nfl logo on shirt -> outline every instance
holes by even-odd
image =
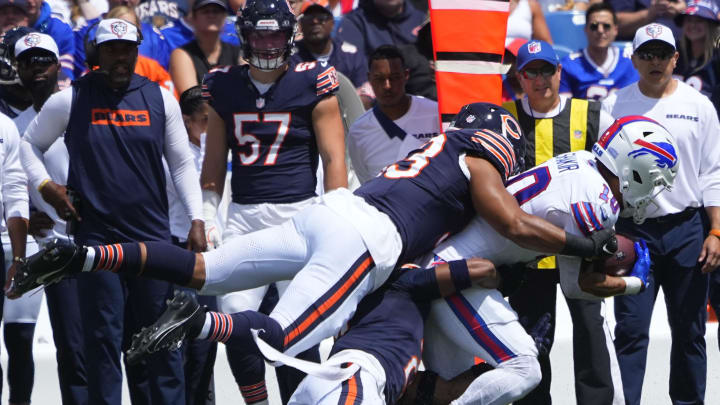
[[[528,52],[532,54],[533,54],[537,53],[541,51],[541,43],[537,42],[530,42],[532,43],[528,44]]]

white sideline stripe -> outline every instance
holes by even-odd
[[[431,10],[463,10],[486,11],[492,11],[509,12],[509,2],[503,1],[481,0],[431,0]]]
[[[509,70],[510,66],[495,62],[477,61],[450,61],[444,60],[444,61],[435,61],[436,70],[440,72],[472,74],[505,74]]]

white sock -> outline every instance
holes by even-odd
[[[206,339],[210,333],[211,321],[210,313],[208,312],[205,317],[204,325],[196,339]]]
[[[91,247],[86,247],[86,257],[82,269],[83,272],[88,272],[93,270],[93,264],[95,256],[95,249]]]

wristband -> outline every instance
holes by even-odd
[[[709,235],[717,236],[716,237],[720,238],[720,229],[711,229],[710,228]]]
[[[41,183],[37,188],[37,189],[40,193],[44,187],[51,181],[50,179],[46,179],[41,182]]]
[[[457,260],[455,261],[451,261],[448,263],[450,268],[451,278],[456,291],[457,292],[461,291],[472,286],[470,278],[469,271],[466,260]]]
[[[23,264],[25,263],[25,258],[17,256],[13,257],[13,262],[15,262]]]
[[[565,245],[559,253],[565,256],[574,256],[587,258],[594,256],[595,252],[594,243],[590,239],[565,232]]]
[[[625,290],[623,295],[632,295],[641,292],[643,287],[643,283],[640,278],[632,276],[628,277],[622,277],[626,284]]]

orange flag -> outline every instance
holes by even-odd
[[[446,125],[463,105],[473,102],[488,102],[500,104],[502,91],[501,73],[503,69],[501,63],[504,52],[509,0],[430,0],[430,11],[439,109],[442,123]]]

